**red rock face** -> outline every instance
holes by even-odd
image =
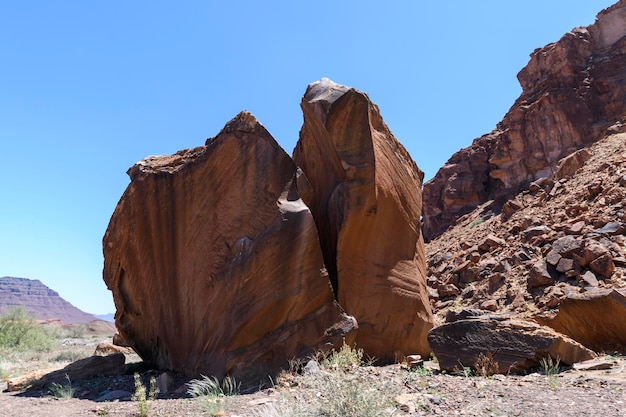
[[[528,64],[518,75],[523,92],[494,131],[474,141],[472,145],[456,153],[424,187],[424,237],[429,240],[437,236],[460,217],[486,201],[494,199],[494,208],[499,209],[503,203],[533,181],[543,177],[550,177],[561,158],[600,139],[604,134],[607,127],[622,119],[626,109],[626,90],[623,86],[626,82],[626,21],[626,1],[622,0],[599,14],[595,23],[587,28],[578,28],[566,34],[558,41],[533,52]]]
[[[308,184],[291,159],[250,113],[241,113],[204,146],[179,152],[173,155],[145,158],[129,170],[131,182],[117,206],[103,240],[105,261],[104,279],[113,294],[117,309],[116,324],[120,334],[149,364],[191,375],[206,374],[221,378],[227,374],[251,384],[286,365],[290,358],[306,356],[317,350],[326,350],[348,337],[356,325],[353,318],[346,316],[335,301],[323,260],[314,220],[299,194]]]
[[[318,227],[325,262],[340,305],[359,322],[356,344],[368,354],[386,363],[413,353],[427,355],[431,352],[426,339],[427,331],[434,326],[426,289],[424,249],[420,222],[422,173],[399,142],[394,137],[382,119],[377,108],[364,93],[323,79],[309,86],[302,102],[304,122],[294,154],[294,160],[304,171],[312,186],[312,192],[302,195],[312,212]]]
[[[550,315],[536,318],[537,321],[571,337],[588,347],[600,352],[626,351],[626,324],[623,319],[626,313],[626,289],[619,290],[602,288],[597,288],[584,293],[572,293],[566,299],[562,300],[557,314]]]

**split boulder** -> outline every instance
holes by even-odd
[[[228,374],[240,381],[254,383],[286,365],[289,359],[306,357],[312,353],[339,345],[357,327],[354,319],[346,315],[335,301],[323,260],[314,219],[300,196],[310,188],[301,171],[261,124],[250,113],[242,112],[204,145],[168,156],[150,157],[139,162],[128,171],[131,182],[115,209],[103,240],[104,258],[104,279],[113,296],[117,308],[116,323],[120,335],[149,365],[190,375],[206,374],[222,378]]]

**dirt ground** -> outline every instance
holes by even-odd
[[[513,375],[509,376],[498,375],[487,377],[442,374],[435,371],[424,373],[407,371],[400,364],[381,367],[364,366],[345,371],[352,374],[369,390],[378,390],[389,398],[389,404],[382,415],[395,416],[577,416],[626,416],[626,359],[613,357],[611,368],[606,370],[582,371],[571,369],[550,377],[538,373],[522,376]],[[149,416],[204,416],[217,415],[227,417],[269,416],[296,415],[276,412],[287,403],[297,401],[307,405],[322,401],[338,393],[320,391],[306,382],[306,376],[286,374],[276,382],[274,387],[247,394],[224,398],[222,411],[208,411],[201,398],[188,398],[184,380],[175,379],[169,392],[150,402]],[[138,403],[126,398],[98,403],[95,398],[113,390],[134,391],[132,375],[75,382],[76,399],[55,399],[46,391],[0,393],[0,416],[30,417],[37,416],[139,416]],[[437,366],[427,362],[432,370]]]

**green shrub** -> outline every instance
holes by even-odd
[[[67,384],[52,383],[49,389],[50,394],[55,398],[60,399],[69,399],[74,397],[75,390],[72,386],[71,381],[68,375],[66,373]]]
[[[17,307],[8,311],[0,316],[0,348],[21,350],[48,351],[55,345],[56,341],[54,336],[50,330],[43,326],[37,324],[35,318],[29,314],[21,307]]]

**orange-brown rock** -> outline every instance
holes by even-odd
[[[205,145],[168,156],[150,157],[139,162],[128,171],[132,180],[116,208],[103,240],[105,262],[104,279],[113,295],[117,310],[116,323],[120,336],[150,365],[191,375],[206,374],[220,378],[229,375],[245,383],[254,383],[286,366],[289,360],[333,347],[349,336],[356,324],[336,303],[324,265],[314,220],[299,194],[309,186],[300,170],[260,123],[250,113],[242,112],[227,124],[217,136],[208,140]]]
[[[534,51],[527,66],[520,71],[518,78],[522,87],[522,93],[502,120],[492,132],[474,140],[472,145],[456,153],[424,187],[424,237],[430,240],[442,233],[460,217],[489,200],[494,200],[493,208],[497,210],[511,197],[537,179],[552,176],[559,161],[564,157],[602,138],[608,127],[621,120],[626,111],[626,94],[624,70],[626,62],[626,0],[620,0],[617,4],[599,13],[595,23],[589,27],[574,29],[556,42]],[[572,174],[563,168],[558,176]],[[582,165],[583,159],[574,161]]]
[[[359,322],[359,329],[356,344],[368,354],[386,363],[414,353],[425,355],[431,353],[425,336],[433,324],[426,287],[424,250],[420,219],[422,173],[404,148],[392,134],[384,122],[376,105],[363,92],[323,79],[308,86],[302,102],[304,120],[299,141],[294,151],[294,160],[304,171],[312,186],[312,193],[303,195],[312,212],[318,227],[326,265],[340,305]]]
[[[537,321],[565,334],[588,347],[597,351],[612,352],[616,350],[626,352],[626,305],[626,289],[619,290],[606,288],[598,288],[587,292],[570,294],[561,301],[557,315],[548,314],[537,317]]]

